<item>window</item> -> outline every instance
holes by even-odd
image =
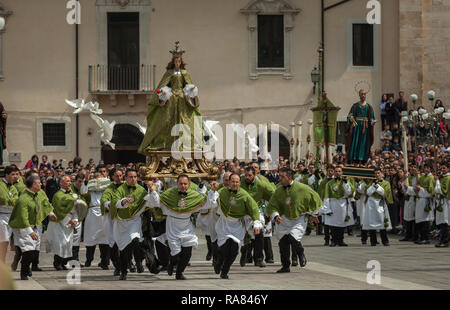
[[[258,15],[258,68],[284,68],[284,44],[283,15]]]
[[[353,57],[353,66],[366,66],[370,67],[374,66],[374,30],[373,25],[369,24],[355,23],[352,28],[352,35],[353,49],[352,53]]]
[[[294,37],[293,33],[294,25],[294,18],[301,10],[292,6],[287,0],[251,0],[240,12],[247,15],[249,35],[249,75],[250,79],[257,79],[263,75],[277,75],[281,76],[285,79],[292,79],[291,64],[291,41]]]
[[[43,126],[43,145],[46,146],[65,146],[65,123],[44,123]]]
[[[40,118],[36,119],[36,148],[37,152],[71,152],[71,117],[61,117],[59,118]]]

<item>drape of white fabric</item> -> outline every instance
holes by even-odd
[[[20,248],[22,252],[38,250],[39,252],[40,248],[42,232],[42,226],[37,226],[39,227],[30,227],[23,229],[13,229],[14,243],[14,245],[19,247]],[[33,231],[34,232],[39,236],[38,240],[33,240],[30,235]]]
[[[356,202],[357,215],[360,217],[360,221],[361,221],[365,209],[364,207],[366,199],[365,191],[366,185],[366,183],[365,182],[361,182],[363,183],[359,184],[356,190],[359,194],[359,198],[360,197]]]
[[[324,199],[324,206],[326,210],[330,210],[332,214],[327,216],[326,220],[328,225],[336,227],[345,227],[349,226],[354,225],[353,210],[351,205],[348,201],[349,197],[352,196],[352,191],[351,187],[348,183],[344,183],[344,198],[339,199],[333,198],[328,198]],[[346,223],[345,219],[348,214],[350,218]]]
[[[180,214],[174,212],[166,207],[161,203],[157,192],[153,191],[144,198],[147,201],[146,206],[152,208],[157,207],[162,208],[163,214],[167,215],[166,224],[166,235],[169,247],[171,251],[171,255],[174,256],[181,252],[181,247],[192,247],[196,248],[198,245],[198,238],[195,233],[193,225],[190,219],[192,212]],[[209,191],[206,202],[201,209],[195,211],[200,213],[202,210],[213,209],[217,206],[218,193],[215,191]]]
[[[275,235],[279,241],[284,236],[289,234],[293,236],[297,241],[301,241],[302,238],[306,230],[308,222],[307,216],[303,215],[295,219],[291,220],[284,216],[281,216],[282,220],[280,224],[276,224]]]
[[[71,219],[78,221],[78,216],[76,211],[72,210],[62,221],[58,222],[54,222],[50,221],[48,225],[46,236],[46,252],[55,254],[63,258],[68,258],[72,256],[72,247],[74,244],[74,230],[69,223]],[[77,227],[80,226],[79,231],[81,234],[81,225],[77,225]]]
[[[110,244],[110,229],[109,224],[113,222],[106,220],[109,218],[109,214],[101,215],[100,200],[104,192],[98,192],[90,191],[91,197],[90,207],[87,215],[85,220],[84,229],[84,242],[86,246],[94,246],[98,244]]]
[[[144,206],[133,218],[129,219],[121,220],[116,217],[112,222],[113,226],[113,234],[114,240],[117,245],[119,250],[122,251],[133,239],[137,238],[142,239],[142,221],[140,215],[144,212],[146,208]],[[122,198],[116,203],[116,208],[128,208],[129,204],[122,205],[122,201],[127,198]]]
[[[9,242],[11,235],[13,231],[11,227],[8,224],[10,219],[11,213],[0,213],[0,242]]]
[[[416,200],[415,213],[415,222],[417,223],[429,221],[433,221],[434,219],[434,204],[430,201],[433,197],[432,194],[428,193],[424,188],[420,188],[420,189],[417,195],[418,199]],[[431,207],[431,211],[425,211],[427,204]]]
[[[388,207],[385,201],[383,202],[384,199],[380,199],[373,196],[376,192],[384,198],[385,194],[383,187],[373,184],[368,188],[367,193],[368,199],[364,206],[364,210],[362,220],[362,230],[377,230],[381,229],[391,230],[392,228],[391,221],[389,215]],[[384,222],[385,216],[388,220],[388,227],[385,227]]]
[[[445,224],[449,224],[449,208],[450,200],[444,197],[441,200],[442,211],[438,211],[436,208],[436,225]],[[443,195],[440,182],[438,179],[436,182],[435,190],[435,194]],[[438,200],[435,202],[438,203]],[[444,175],[447,176],[448,174]]]
[[[403,219],[406,221],[411,221],[415,220],[415,215],[416,197],[416,193],[414,189],[417,184],[417,178],[413,176],[412,180],[412,184],[408,184],[411,185],[407,187],[406,194],[410,197],[405,201],[404,208]],[[405,184],[407,184],[408,180],[405,180]]]

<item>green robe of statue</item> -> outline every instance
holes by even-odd
[[[353,104],[351,109],[348,115],[348,120],[350,123],[350,116],[354,116],[353,117],[357,124],[357,126],[352,128],[352,133],[348,138],[351,142],[349,146],[349,156],[350,160],[355,161],[360,161],[367,162],[371,146],[373,142],[373,126],[371,126],[371,121],[375,121],[375,116],[373,107],[368,103],[365,104],[364,108],[362,108],[360,102],[358,102]],[[369,109],[371,113],[369,114]]]
[[[194,141],[194,116],[201,116],[199,107],[194,108],[189,104],[184,95],[183,88],[188,84],[193,84],[189,73],[185,70],[181,68],[181,74],[174,74],[174,70],[169,70],[166,72],[158,85],[157,90],[167,86],[172,89],[172,96],[162,107],[159,103],[159,98],[156,92],[154,92],[148,104],[147,123],[147,129],[142,143],[137,152],[144,153],[147,151],[171,151],[172,143],[180,137],[171,137],[172,128],[177,124],[184,124],[188,126],[191,132],[191,146]],[[201,121],[196,125],[199,131],[202,127]],[[203,140],[203,135],[201,132],[198,137]]]
[[[45,194],[43,195],[38,192],[36,194],[27,189],[22,194],[17,201],[10,218],[9,222],[9,226],[14,229],[22,229],[34,226],[39,226],[48,215],[52,212],[53,208]]]

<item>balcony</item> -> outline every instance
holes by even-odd
[[[134,106],[135,95],[145,95],[149,98],[156,87],[155,75],[156,65],[143,65],[120,65],[116,66],[100,65],[93,65],[89,66],[89,92],[94,97],[103,96],[108,95],[112,106],[117,106],[117,95],[128,95],[129,105]]]

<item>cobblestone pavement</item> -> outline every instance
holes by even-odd
[[[13,272],[17,289],[40,289],[129,290],[137,289],[160,290],[210,289],[221,290],[249,290],[284,290],[288,289],[301,290],[318,290],[343,289],[350,290],[411,289],[450,289],[450,248],[435,248],[434,244],[428,245],[417,245],[398,241],[399,237],[390,235],[391,246],[387,247],[381,245],[374,247],[363,245],[356,236],[346,236],[345,240],[349,247],[332,247],[323,246],[323,236],[312,235],[304,237],[303,242],[308,263],[305,268],[291,267],[291,274],[277,274],[280,264],[278,248],[276,238],[272,237],[272,244],[275,257],[275,264],[268,264],[266,268],[256,267],[249,263],[246,267],[239,266],[239,255],[231,269],[228,280],[222,280],[214,272],[210,261],[205,261],[206,249],[206,241],[198,230],[199,246],[193,253],[191,264],[185,271],[186,281],[178,281],[163,272],[157,275],[150,274],[147,269],[143,274],[129,273],[127,281],[120,281],[113,274],[113,270],[105,271],[96,266],[99,261],[99,250],[97,246],[93,267],[81,268],[81,284],[69,285],[67,281],[68,271],[56,271],[52,266],[53,255],[41,252],[40,265],[44,272],[34,272],[29,281],[19,281],[19,271]],[[379,261],[381,270],[381,284],[367,284],[367,274],[372,268],[367,268],[367,263],[372,260]],[[83,244],[80,251],[80,261],[85,262],[85,249]],[[12,261],[13,253],[8,251],[7,264]]]

